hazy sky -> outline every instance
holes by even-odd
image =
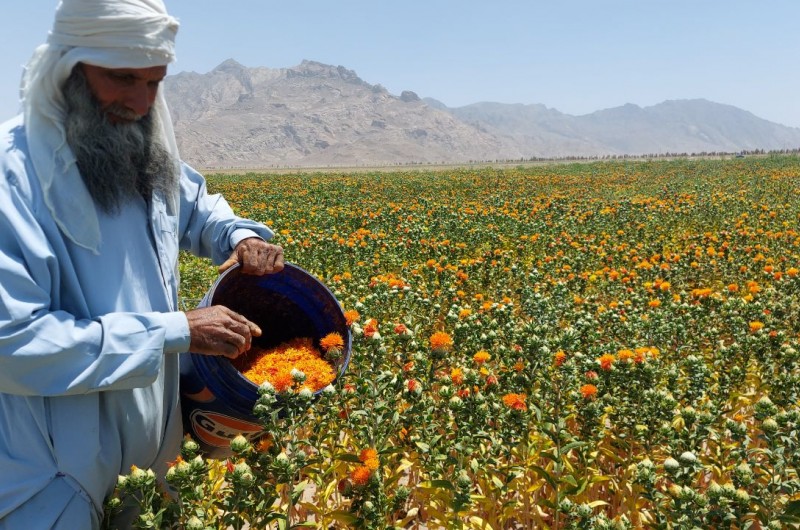
[[[229,57],[249,67],[289,68],[307,59],[353,69],[365,82],[384,85],[393,95],[410,89],[422,97],[434,97],[452,108],[482,101],[544,105],[577,116],[626,103],[648,106],[670,99],[702,98],[741,108],[767,120],[800,128],[800,0],[410,0],[391,2],[380,0],[282,0],[165,0],[168,10],[182,22],[177,41],[178,59],[169,72],[207,72]],[[57,0],[5,0],[0,25],[0,122],[18,110],[18,86],[22,68],[37,45],[45,41]]]

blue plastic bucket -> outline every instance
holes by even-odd
[[[351,356],[352,337],[340,304],[327,287],[311,274],[288,262],[280,273],[258,276],[243,274],[237,265],[221,274],[198,306],[224,305],[259,325],[263,335],[253,340],[253,346],[267,349],[297,337],[311,337],[316,343],[328,333],[337,332],[344,338],[345,346],[342,357],[335,367],[339,377],[345,372]],[[208,457],[219,458],[230,456],[230,441],[240,434],[252,439],[261,433],[260,421],[251,413],[258,397],[256,385],[241,374],[226,357],[204,355],[188,352],[181,356],[181,401],[185,431],[197,441]]]

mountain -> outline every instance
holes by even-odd
[[[432,98],[422,99],[411,90],[393,96],[383,86],[367,83],[347,68],[308,61],[287,69],[249,68],[229,59],[207,74],[188,72],[166,77],[164,87],[182,156],[188,163],[201,168],[242,168],[389,165],[415,163],[452,163],[556,157],[718,152],[764,149],[792,149],[800,147],[800,129],[774,124],[737,108],[702,100],[667,101],[645,109],[631,104],[582,116],[571,116],[541,105],[480,103],[452,109]]]

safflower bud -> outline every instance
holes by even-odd
[[[771,418],[766,418],[763,422],[761,427],[764,433],[769,434],[773,434],[778,431],[779,427],[775,419]]]
[[[201,520],[196,516],[191,516],[187,521],[185,526],[186,530],[204,530],[205,526]]]
[[[251,445],[247,439],[247,438],[240,434],[230,441],[230,446],[233,452],[237,454],[240,454],[245,452],[251,448]]]
[[[737,489],[734,495],[734,500],[742,506],[747,506],[750,502],[750,496],[748,492],[741,488]]]
[[[717,482],[712,480],[706,492],[709,498],[712,502],[717,503],[724,493],[723,489]]]
[[[675,473],[680,469],[680,465],[678,461],[671,457],[668,457],[664,462],[664,469],[669,473]]]
[[[295,383],[302,384],[306,379],[306,374],[300,370],[296,368],[292,368],[291,372],[290,372],[292,379]]]
[[[258,389],[258,393],[260,396],[267,395],[275,395],[276,391],[273,385],[269,381],[265,381],[259,385]]]
[[[583,503],[578,506],[576,510],[576,514],[579,518],[584,519],[591,517],[593,511],[591,506],[587,503]]]
[[[197,455],[200,450],[200,446],[196,441],[191,438],[187,436],[182,443],[181,452],[185,458],[193,458]]]

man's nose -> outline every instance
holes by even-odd
[[[132,111],[136,113],[140,117],[147,115],[153,105],[155,98],[155,94],[150,91],[148,87],[141,88],[137,88],[130,91],[125,101],[125,105]]]

